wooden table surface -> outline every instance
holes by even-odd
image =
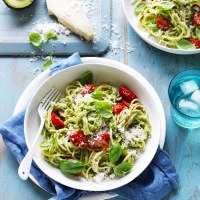
[[[159,50],[149,45],[141,39],[132,29],[126,20],[122,9],[121,0],[112,0],[112,23],[113,31],[111,35],[111,47],[114,44],[115,49],[111,48],[103,57],[119,61],[126,64],[135,69],[145,77],[153,86],[157,92],[163,104],[166,116],[167,124],[167,128],[166,139],[164,148],[170,155],[179,175],[180,183],[178,190],[170,194],[166,199],[181,200],[195,200],[200,199],[200,129],[191,131],[178,127],[172,120],[170,112],[170,105],[167,92],[170,81],[177,73],[183,70],[191,68],[200,69],[200,55],[174,55]],[[1,87],[0,92],[0,123],[11,117],[16,103],[23,91],[32,80],[41,73],[41,63],[44,62],[40,59],[32,63],[30,57],[0,57],[0,83]],[[27,199],[32,200],[49,199],[51,195],[42,190],[30,180],[22,181],[18,176],[17,172],[18,168],[18,164],[16,160],[7,149],[0,138],[0,200],[20,200]],[[121,39],[116,46],[117,36],[121,36]],[[64,58],[55,58],[59,60]]]

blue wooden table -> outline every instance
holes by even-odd
[[[167,128],[166,139],[164,148],[170,155],[179,175],[180,183],[178,190],[170,194],[166,199],[187,200],[196,200],[200,199],[200,178],[199,174],[200,170],[200,129],[191,131],[178,127],[172,120],[170,112],[170,105],[167,92],[170,81],[177,73],[183,70],[191,68],[200,68],[200,55],[193,55],[187,56],[175,55],[163,52],[152,47],[140,39],[131,28],[125,19],[121,4],[121,0],[112,0],[112,21],[113,31],[111,35],[111,48],[103,57],[119,61],[126,64],[135,69],[145,77],[153,86],[159,95],[165,110],[167,122]],[[0,92],[0,123],[11,117],[16,103],[23,91],[34,78],[41,73],[41,66],[42,60],[31,62],[31,57],[0,57],[0,83],[1,87]],[[27,199],[32,200],[49,199],[51,195],[42,190],[30,180],[26,181],[22,181],[18,176],[17,172],[18,168],[18,163],[5,146],[0,137],[0,200],[18,200]],[[121,36],[120,42],[116,43],[117,39],[116,35]],[[64,58],[55,58],[59,60]]]

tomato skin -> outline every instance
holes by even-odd
[[[108,140],[110,139],[110,134],[106,132],[106,133],[99,134],[101,135],[99,136],[101,139]]]
[[[122,86],[120,86],[119,89],[119,93],[127,102],[131,102],[132,100],[137,98],[137,96],[131,91],[126,87]]]
[[[51,120],[53,124],[57,127],[64,127],[64,123],[58,115],[54,113],[52,113],[51,116]]]
[[[90,148],[96,152],[99,152],[104,150],[108,148],[109,145],[108,144],[106,141],[107,140],[101,139],[94,139],[90,140],[90,145],[89,143]]]
[[[95,84],[88,84],[87,86],[86,84],[82,90],[81,94],[83,95],[81,96],[85,96],[85,94],[88,94],[93,92],[95,88],[94,85]]]
[[[192,19],[193,23],[197,26],[200,26],[200,11],[197,11],[193,14]]]
[[[171,28],[172,26],[172,25],[168,20],[161,16],[157,17],[157,19],[155,21],[157,25],[160,29],[165,31]]]
[[[113,107],[113,114],[117,115],[120,114],[121,111],[126,107],[125,104],[121,103],[116,103]]]
[[[200,40],[197,39],[199,38],[191,38],[189,39],[188,40],[188,41],[195,45],[196,48],[200,48]]]
[[[88,141],[86,137],[83,133],[82,131],[76,131],[72,133],[71,133],[69,138],[71,143],[75,146],[84,148],[88,147],[89,142]]]
[[[126,107],[130,107],[130,103],[126,101],[122,101],[122,102]]]

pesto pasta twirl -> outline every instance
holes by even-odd
[[[175,48],[187,50],[193,50],[200,47],[200,0],[143,0],[138,3],[134,7],[134,11],[138,18],[138,24],[141,29],[143,29],[151,35],[149,36],[153,36],[157,42],[164,46],[171,48]]]
[[[53,104],[45,115],[45,124],[42,133],[44,138],[40,145],[40,148],[44,159],[51,164],[59,169],[65,174],[71,174],[91,181],[96,182],[123,176],[129,173],[132,169],[136,160],[144,149],[149,137],[151,137],[151,127],[146,109],[136,95],[130,90],[124,86],[117,87],[110,83],[104,83],[96,85],[93,84],[93,77],[92,72],[88,71],[83,74],[81,78],[66,86],[66,93],[59,101]]]

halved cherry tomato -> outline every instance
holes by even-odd
[[[71,133],[69,138],[71,143],[75,146],[79,147],[83,147],[84,148],[88,147],[89,142],[88,141],[86,137],[83,133],[82,131],[76,131],[72,133]]]
[[[88,84],[87,86],[86,84],[82,90],[81,94],[83,95],[81,96],[85,96],[85,94],[88,94],[93,92],[95,88],[94,85],[95,84]]]
[[[57,127],[64,127],[64,123],[58,115],[54,113],[52,113],[51,116],[51,120],[53,124]]]
[[[131,106],[130,105],[130,103],[126,101],[122,101],[123,104],[127,107]]]
[[[131,91],[126,87],[122,86],[120,86],[119,89],[119,93],[126,101],[131,102],[132,100],[137,98],[137,96]]]
[[[113,107],[113,114],[117,115],[121,113],[120,112],[127,106],[125,104],[121,103],[116,103]]]
[[[89,144],[90,148],[96,152],[99,152],[104,150],[108,148],[109,145],[108,144],[106,141],[107,140],[101,139],[91,139]]]
[[[166,30],[170,29],[172,26],[172,25],[168,20],[161,16],[159,16],[155,21],[157,25],[160,29],[165,31]]]
[[[193,14],[192,19],[193,23],[197,26],[200,26],[200,11],[197,11]]]
[[[110,138],[110,134],[106,132],[107,133],[103,133],[99,135],[100,138],[105,140],[109,140]]]
[[[200,40],[197,39],[199,38],[191,38],[189,39],[188,40],[188,41],[195,45],[196,48],[200,48]]]

